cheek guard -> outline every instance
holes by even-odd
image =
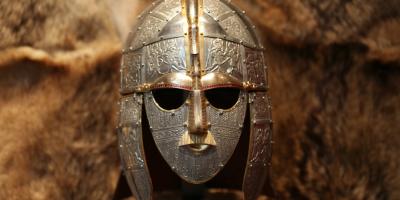
[[[159,1],[141,15],[139,25],[129,36],[123,54],[121,69],[121,95],[118,134],[121,159],[128,184],[136,199],[145,200],[152,198],[152,183],[146,161],[142,137],[142,117],[147,117],[152,135],[159,152],[174,172],[185,181],[196,184],[203,183],[213,178],[226,164],[231,157],[241,136],[246,110],[250,111],[250,132],[249,148],[245,172],[243,176],[243,186],[244,198],[248,200],[257,198],[267,177],[271,155],[272,124],[270,100],[267,93],[267,77],[262,48],[253,27],[245,16],[230,4],[224,1],[208,0],[167,0]],[[143,107],[147,116],[141,116]]]

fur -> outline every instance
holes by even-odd
[[[374,0],[361,1],[353,0],[316,1],[312,0],[235,0],[236,4],[243,8],[259,28],[260,35],[265,41],[271,97],[273,102],[274,140],[272,171],[272,183],[278,199],[400,199],[400,156],[400,49],[398,35],[400,31],[400,3],[395,0],[382,1]],[[127,24],[132,24],[139,10],[148,5],[149,1],[139,0],[97,1],[64,1],[43,0],[26,2],[12,1],[0,1],[0,75],[0,199],[111,199],[119,176],[119,165],[116,136],[114,130],[117,105],[119,81],[118,69],[122,42],[127,34]],[[134,11],[119,12],[119,5],[131,5]]]

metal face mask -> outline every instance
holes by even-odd
[[[249,21],[241,12],[225,1],[209,0],[166,0],[155,3],[140,18],[139,26],[130,34],[123,52],[121,71],[121,92],[119,124],[118,133],[121,156],[128,184],[137,199],[152,199],[152,184],[146,162],[142,138],[142,106],[144,106],[152,135],[159,151],[170,167],[178,176],[190,183],[203,183],[214,177],[226,164],[234,152],[242,132],[246,110],[250,111],[250,141],[243,185],[243,189],[246,199],[255,199],[260,192],[268,172],[271,149],[271,118],[269,101],[266,91],[267,87],[266,72],[261,45]]]

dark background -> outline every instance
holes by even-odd
[[[279,199],[400,199],[400,2],[396,0],[334,0],[328,1],[306,0],[237,0],[233,2],[244,10],[257,25],[266,46],[266,61],[269,67],[269,80],[273,104],[274,140],[272,171],[272,183]],[[66,1],[46,0],[0,1],[0,199],[111,199],[119,177],[119,161],[116,136],[114,131],[119,85],[118,75],[121,45],[140,11],[152,1],[141,0],[70,0]]]

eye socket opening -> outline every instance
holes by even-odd
[[[214,107],[220,109],[224,109],[224,110],[232,108],[238,101],[239,99],[240,89],[236,88],[216,88],[208,90],[205,91],[205,95],[209,103]]]
[[[162,89],[155,89],[151,91],[154,98],[157,104],[162,108],[166,110],[173,110],[178,108],[182,106],[186,100],[189,94],[189,92],[185,90],[172,88],[164,88]]]

